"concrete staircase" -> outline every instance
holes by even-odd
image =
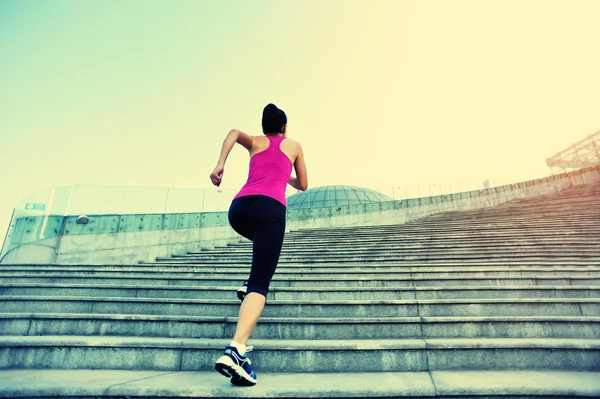
[[[93,397],[102,396],[287,397],[459,397],[515,397],[600,396],[600,183],[577,186],[557,194],[510,202],[496,208],[437,214],[406,225],[334,228],[296,231],[287,235],[265,311],[250,343],[256,348],[250,355],[259,377],[259,386],[244,390],[234,388],[212,369],[216,360],[233,334],[239,304],[234,291],[248,275],[251,243],[158,259],[153,263],[134,265],[0,265],[0,370],[0,397],[35,396]],[[24,378],[38,383],[23,389]]]

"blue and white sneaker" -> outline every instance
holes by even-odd
[[[240,355],[236,347],[231,346],[227,346],[223,355],[216,361],[215,369],[220,373],[227,377],[231,377],[230,382],[235,385],[246,386],[252,386],[256,384],[257,380],[256,373],[251,368],[250,358],[249,360],[246,355]],[[248,347],[247,352],[251,351],[251,347]]]
[[[239,289],[238,287],[237,294],[237,295],[241,302],[242,301],[243,301],[247,293],[248,280],[247,282],[247,279]]]

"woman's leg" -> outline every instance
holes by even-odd
[[[281,250],[285,231],[286,209],[282,204],[268,197],[259,196],[255,197],[244,197],[246,206],[242,207],[240,202],[230,207],[229,218],[232,226],[237,232],[253,230],[253,250],[252,267],[248,284],[248,293],[241,306],[235,335],[233,341],[227,346],[223,355],[217,361],[215,367],[221,374],[231,378],[231,384],[249,386],[256,384],[256,373],[252,370],[249,360],[246,355],[246,344],[256,325],[265,305],[270,281],[275,271]]]
[[[251,196],[246,197],[241,197],[233,200],[228,213],[228,219],[231,226],[236,232],[248,240],[252,241],[254,236],[254,225],[250,220],[249,213],[249,209],[255,198]],[[242,302],[247,294],[247,279],[242,286],[237,290],[236,295]]]
[[[251,211],[251,219],[254,223],[253,252],[252,267],[248,283],[247,295],[244,300],[240,309],[238,322],[234,338],[235,342],[245,345],[253,331],[264,308],[271,280],[275,272],[281,251],[285,232],[286,210],[282,204],[272,198],[260,196],[253,205]]]
[[[252,292],[247,294],[240,308],[238,321],[235,335],[232,341],[245,345],[250,337],[264,309],[266,299],[264,295],[254,292]]]
[[[252,197],[241,197],[232,201],[228,213],[228,219],[231,226],[236,232],[245,238],[252,241],[254,234],[254,226],[249,217],[249,207],[252,202]]]

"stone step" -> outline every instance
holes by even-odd
[[[285,270],[293,268],[301,269],[305,267],[318,269],[338,266],[352,268],[361,267],[367,269],[378,266],[409,267],[428,269],[430,267],[445,267],[459,269],[461,262],[464,267],[475,266],[492,266],[511,267],[539,265],[545,267],[559,267],[563,265],[577,267],[595,267],[600,266],[600,261],[587,258],[574,259],[558,258],[541,258],[525,259],[517,258],[479,259],[406,259],[402,258],[388,259],[374,259],[370,261],[363,260],[323,259],[305,259],[301,261],[285,260],[278,263],[277,270]],[[219,262],[196,260],[187,260],[183,259],[176,262],[156,262],[140,263],[141,266],[177,269],[211,267],[223,270],[232,267],[250,267],[250,262],[243,260],[224,260]]]
[[[113,399],[148,398],[235,398],[239,397],[268,398],[397,398],[417,399],[430,398],[448,399],[467,398],[535,398],[600,397],[600,372],[543,370],[464,371],[456,370],[445,371],[353,373],[259,373],[257,385],[251,388],[238,388],[231,385],[228,380],[216,372],[184,372],[113,370],[0,370],[0,397],[7,398],[40,397],[55,397],[85,399],[109,398]]]
[[[268,301],[280,300],[284,301],[353,300],[423,300],[446,299],[527,298],[600,298],[600,286],[571,285],[561,286],[552,285],[544,286],[523,285],[515,286],[490,286],[474,285],[466,287],[461,286],[381,287],[272,287],[267,296]],[[112,285],[55,284],[31,283],[0,284],[0,296],[31,296],[64,297],[129,298],[216,299],[228,300],[235,297],[235,286],[201,286],[139,285],[126,286]]]
[[[598,201],[596,197],[599,195],[598,191],[594,192],[591,192],[561,197],[560,199],[556,198],[531,198],[527,199],[523,198],[513,200],[499,206],[498,212],[505,211],[511,211],[515,209],[518,211],[523,209],[530,210],[534,213],[542,213],[547,208],[553,210],[565,209],[565,213],[573,213],[582,212],[583,209],[588,209],[592,212],[598,208]]]
[[[417,226],[422,222],[443,221],[455,222],[465,216],[467,221],[476,221],[481,222],[487,220],[502,222],[521,222],[540,221],[546,223],[554,221],[558,223],[569,222],[575,220],[593,220],[600,217],[600,201],[581,203],[582,209],[572,204],[552,205],[544,204],[535,206],[523,204],[503,204],[495,207],[460,210],[451,210],[447,208],[438,208],[437,212],[403,223],[404,226]],[[354,226],[339,226],[346,229],[355,228],[361,229],[378,228],[383,230],[399,226],[398,222],[374,225]],[[400,213],[413,213],[411,209],[401,208],[395,210]],[[329,226],[313,228],[317,230],[332,230],[336,228]],[[312,228],[303,228],[307,230]]]
[[[504,261],[511,260],[525,262],[550,260],[556,263],[575,261],[586,261],[590,264],[600,264],[600,254],[596,253],[549,254],[543,252],[527,254],[513,253],[502,254],[454,254],[442,255],[421,253],[413,254],[401,254],[385,256],[379,255],[329,255],[325,254],[314,257],[297,256],[291,255],[287,256],[283,255],[279,260],[279,264],[290,262],[318,263],[361,262],[394,262],[399,263],[409,261],[421,261],[429,263],[449,261],[454,262],[461,261],[482,262],[487,260]],[[208,256],[185,256],[173,258],[157,257],[155,262],[162,263],[187,264],[251,264],[251,256]]]
[[[528,213],[536,209],[526,209],[519,212],[514,212],[522,208],[513,207],[508,213],[506,209],[494,209],[490,208],[487,212],[468,211],[462,212],[444,212],[431,215],[419,220],[419,225],[425,224],[425,225],[443,222],[446,223],[456,223],[460,220],[465,222],[465,226],[475,223],[508,223],[512,222],[521,223],[534,223],[538,222],[545,223],[558,222],[556,223],[579,221],[585,222],[592,221],[596,221],[600,219],[600,212],[588,213],[581,211],[573,212],[565,208],[557,207],[550,211],[540,209],[534,214]],[[593,206],[600,208],[600,204],[595,203]]]
[[[488,253],[496,250],[498,254],[516,251],[524,253],[537,253],[542,252],[551,253],[596,252],[600,252],[600,238],[592,242],[567,242],[542,244],[522,242],[518,243],[493,242],[485,243],[474,242],[469,244],[446,242],[438,244],[425,241],[406,241],[394,243],[390,242],[380,243],[380,245],[352,245],[335,247],[322,244],[318,246],[288,246],[282,248],[281,256],[293,254],[359,254],[402,253],[413,254],[417,252],[439,254],[458,252],[463,253]],[[185,256],[233,255],[251,254],[252,250],[251,246],[233,246],[226,248],[218,248],[187,252]]]
[[[289,301],[277,300],[269,301],[262,317],[420,317],[507,316],[600,316],[600,298],[495,298],[491,299],[384,300],[363,301],[359,300],[326,300],[315,301],[299,300]],[[160,298],[119,298],[24,296],[0,296],[0,308],[2,312],[17,313],[50,313],[141,314],[237,317],[239,310],[240,300]]]
[[[553,214],[549,212],[533,216],[498,215],[487,212],[479,214],[470,212],[459,215],[453,215],[445,212],[441,212],[406,223],[383,226],[379,225],[357,226],[344,226],[309,228],[294,230],[294,235],[303,235],[312,232],[319,234],[337,233],[341,231],[360,233],[400,231],[418,229],[438,231],[446,229],[453,230],[476,230],[480,228],[487,229],[491,227],[496,227],[513,229],[517,227],[546,228],[553,228],[576,227],[581,225],[593,227],[595,222],[600,221],[600,213],[596,214],[575,215],[571,214],[565,215]]]
[[[459,240],[463,239],[488,240],[504,241],[510,239],[529,239],[539,237],[586,237],[596,239],[600,236],[600,231],[578,227],[566,229],[554,230],[535,228],[537,229],[518,229],[518,231],[499,231],[493,228],[488,230],[436,231],[423,232],[415,230],[403,232],[392,232],[385,234],[375,232],[371,233],[358,234],[350,232],[340,232],[336,234],[319,235],[315,234],[303,237],[287,235],[284,239],[284,245],[291,244],[298,245],[311,242],[332,243],[370,242],[380,239],[395,240],[421,240],[425,239],[438,240]]]
[[[444,239],[440,240],[428,238],[416,239],[412,238],[396,239],[388,239],[384,237],[379,241],[359,241],[353,245],[345,247],[350,250],[368,249],[386,247],[399,248],[425,246],[432,248],[463,247],[469,248],[474,247],[492,247],[497,245],[501,247],[524,246],[557,247],[555,248],[568,247],[573,245],[582,246],[596,246],[600,245],[600,237],[595,238],[589,237],[572,237],[566,236],[555,238],[542,238],[538,239],[532,238],[508,239],[501,240],[489,239],[476,239],[470,240],[465,238],[459,239]],[[330,244],[315,241],[311,243],[305,243],[302,245],[296,245],[292,243],[284,243],[282,251],[317,249],[333,249]],[[252,246],[250,241],[245,243],[231,244],[224,246],[218,246],[213,249],[208,249],[201,251],[195,251],[190,253],[198,253],[218,251],[237,250],[250,250]]]
[[[582,371],[600,371],[600,340],[592,339],[512,338],[429,338],[421,339],[366,340],[252,340],[251,345],[255,348],[250,357],[256,372],[359,372],[384,371],[474,370],[505,370],[516,369],[541,370],[554,369]],[[215,362],[230,340],[138,337],[56,336],[0,336],[0,369],[30,368],[35,369],[59,368],[80,369],[110,369],[184,371],[213,371]]]
[[[586,229],[597,230],[600,217],[580,217],[570,216],[562,220],[550,215],[540,215],[540,217],[521,220],[511,218],[493,217],[482,215],[478,218],[471,215],[472,219],[459,219],[449,218],[445,215],[446,219],[439,218],[435,219],[424,218],[410,224],[401,224],[384,228],[379,226],[358,227],[354,226],[329,228],[303,229],[293,230],[290,237],[299,238],[304,238],[308,236],[319,236],[342,235],[342,233],[350,233],[357,235],[381,234],[410,232],[415,233],[432,233],[436,232],[447,233],[468,231],[470,232],[491,231],[498,233],[504,233],[512,231],[517,232],[524,230],[544,230],[557,231],[573,229]]]
[[[392,245],[394,244],[428,242],[432,244],[441,243],[457,244],[462,243],[495,243],[531,241],[534,242],[545,241],[572,240],[592,240],[597,242],[600,236],[600,233],[582,232],[572,232],[566,231],[554,232],[542,231],[538,230],[527,233],[504,235],[467,233],[469,232],[428,235],[426,234],[416,234],[404,233],[380,235],[374,234],[359,238],[353,236],[349,233],[334,239],[327,236],[309,238],[302,240],[287,236],[284,240],[283,247],[294,246],[334,244],[338,245],[346,244],[369,245],[375,243],[388,244]],[[250,246],[252,242],[244,240],[239,243],[228,246]]]
[[[420,219],[418,224],[435,222],[440,221],[446,221],[455,223],[459,220],[464,220],[468,223],[501,222],[502,223],[509,222],[524,223],[535,222],[550,223],[554,222],[559,223],[569,223],[575,221],[587,221],[600,219],[600,212],[591,210],[590,211],[573,208],[574,204],[569,204],[570,208],[560,205],[547,205],[534,207],[514,204],[516,205],[503,205],[492,208],[487,208],[476,210],[469,210],[461,212],[440,212]],[[600,202],[587,202],[580,205],[590,207],[587,209],[600,208]],[[416,224],[417,220],[410,223]]]
[[[591,201],[580,201],[576,203],[568,203],[573,200],[569,200],[566,202],[558,203],[551,203],[547,202],[535,204],[511,202],[498,205],[494,207],[487,207],[463,210],[452,210],[448,207],[439,207],[438,212],[426,216],[420,219],[408,222],[409,225],[416,224],[421,220],[429,221],[443,219],[456,220],[458,216],[483,216],[496,219],[509,220],[524,221],[541,219],[545,216],[552,216],[551,220],[564,221],[568,221],[569,217],[586,219],[600,216],[600,201],[595,200]],[[400,207],[395,210],[398,212],[411,212],[413,209]],[[384,224],[380,227],[386,228],[394,224]],[[389,207],[383,206],[382,209],[385,210]],[[331,227],[323,227],[324,230]],[[378,205],[375,209],[379,210]]]
[[[330,244],[317,243],[302,245],[287,245],[282,248],[282,254],[296,253],[307,253],[324,251],[333,252],[344,252],[353,253],[375,251],[400,251],[405,250],[408,252],[418,250],[426,250],[441,251],[449,249],[475,251],[480,248],[487,250],[493,248],[495,244],[500,248],[505,250],[524,248],[529,249],[538,248],[544,250],[552,248],[559,249],[581,248],[590,250],[595,249],[600,249],[600,239],[597,240],[575,244],[576,239],[569,243],[564,240],[546,244],[526,243],[512,243],[496,242],[476,243],[472,245],[466,245],[462,243],[449,243],[439,244],[422,241],[407,240],[394,242],[392,241],[382,242],[378,244],[374,242],[366,244],[346,244],[341,248],[337,248]],[[212,249],[206,249],[202,251],[190,251],[187,255],[194,255],[217,254],[223,255],[241,253],[251,253],[252,249],[251,245],[243,244],[224,247],[216,247]]]
[[[299,230],[291,232],[286,237],[287,240],[306,240],[311,238],[315,238],[319,239],[324,238],[337,237],[344,238],[350,236],[354,237],[367,238],[374,236],[398,235],[407,234],[418,236],[447,235],[447,236],[468,234],[471,235],[488,235],[494,237],[502,237],[514,234],[522,234],[529,231],[543,232],[546,234],[564,234],[565,232],[580,233],[584,232],[598,235],[598,221],[591,221],[587,223],[574,223],[571,225],[566,225],[546,226],[538,224],[526,225],[515,225],[505,226],[489,223],[476,228],[464,225],[444,226],[440,221],[431,227],[421,226],[408,226],[402,225],[394,229],[388,231],[366,230],[358,231],[340,228],[335,231],[330,231],[326,232],[311,230]]]
[[[590,192],[573,193],[566,195],[561,194],[560,197],[553,198],[551,197],[521,198],[513,200],[501,205],[502,208],[510,210],[514,208],[518,209],[527,208],[534,210],[538,209],[542,213],[545,207],[552,209],[560,209],[561,207],[567,211],[574,212],[581,211],[581,207],[588,205],[590,210],[594,210],[597,209],[598,201],[596,197],[598,196],[598,190]]]
[[[378,245],[372,243],[343,248],[334,248],[324,244],[320,244],[319,251],[323,250],[336,251],[352,251],[356,252],[365,251],[411,250],[414,249],[427,250],[466,249],[470,250],[477,249],[487,250],[496,248],[509,249],[539,249],[550,250],[557,249],[561,250],[568,249],[591,249],[600,247],[600,236],[596,239],[573,239],[569,240],[563,239],[544,242],[537,242],[523,239],[510,242],[506,240],[498,241],[493,240],[484,242],[460,240],[461,241],[444,240],[433,242],[430,240],[408,240],[388,241]],[[231,245],[226,247],[217,247],[210,249],[204,249],[200,251],[189,251],[188,254],[225,253],[247,251],[251,251],[251,245]],[[289,245],[282,248],[282,252],[310,252],[315,250],[302,245],[293,246]],[[319,244],[314,242],[313,246]]]
[[[431,338],[572,338],[600,339],[600,316],[594,317],[575,316],[567,317],[532,316],[522,317],[505,317],[421,317],[351,318],[281,318],[267,317],[261,318],[253,334],[253,339],[276,339],[309,340]],[[59,335],[166,337],[226,339],[234,336],[237,317],[172,316],[160,315],[113,314],[0,313],[0,335],[19,335],[36,336]]]
[[[580,226],[591,227],[600,219],[600,215],[589,216],[591,215],[579,216],[571,214],[562,216],[546,213],[537,215],[533,217],[529,216],[525,217],[484,213],[485,214],[468,213],[461,215],[453,215],[443,212],[420,218],[406,223],[384,226],[376,225],[350,226],[335,226],[302,228],[293,231],[293,235],[301,235],[310,234],[311,230],[314,234],[335,234],[341,231],[352,232],[362,234],[376,232],[408,231],[415,230],[438,231],[451,230],[476,230],[480,228],[487,229],[491,227],[498,227],[511,230],[521,227],[552,229],[563,229],[567,227],[576,227]],[[465,224],[462,222],[461,216],[466,216]]]
[[[398,273],[412,273],[412,277],[425,277],[430,276],[434,273],[439,273],[439,276],[468,276],[470,271],[477,271],[481,266],[474,264],[469,268],[463,268],[451,264],[435,263],[441,267],[431,266],[407,266],[395,265],[391,262],[389,267],[378,264],[371,265],[358,263],[354,264],[347,264],[340,262],[337,267],[326,264],[312,264],[311,268],[306,269],[284,265],[278,267],[274,278],[283,277],[293,278],[306,276],[340,278],[368,277],[370,274],[379,278],[391,278],[398,277]],[[152,270],[128,269],[119,270],[124,274],[139,273],[173,273],[173,275],[194,275],[198,277],[236,277],[238,274],[244,276],[250,272],[250,264],[240,265],[234,263],[220,266],[203,266],[190,264],[173,264],[173,269],[161,266]],[[591,265],[572,266],[578,270],[566,268],[564,273],[586,273],[592,277],[597,276],[598,262]],[[489,272],[492,267],[497,267],[500,272],[498,275],[507,275],[504,271],[518,269],[520,266],[498,265],[489,267],[479,275],[484,276],[496,275]],[[94,271],[76,271],[81,275],[90,275],[107,272],[116,272],[116,269],[98,269]],[[560,262],[553,265],[541,266],[550,272],[554,269],[560,269]],[[528,276],[536,275],[524,270],[521,275]],[[564,278],[565,274],[555,274]],[[40,269],[40,273],[48,273]],[[536,272],[532,265],[531,271]],[[56,271],[62,273],[69,272],[65,271]]]
[[[594,232],[598,230],[597,221],[590,221],[583,223],[574,223],[570,225],[544,225],[536,223],[524,224],[499,225],[499,223],[487,222],[476,228],[471,228],[466,224],[456,224],[456,226],[447,226],[450,221],[436,221],[430,226],[424,226],[416,224],[424,219],[420,219],[416,222],[401,224],[381,230],[377,229],[378,225],[360,226],[341,226],[322,228],[311,228],[295,230],[290,230],[286,236],[288,238],[307,238],[312,236],[320,238],[332,235],[357,235],[366,238],[375,235],[380,236],[395,235],[447,235],[451,236],[465,234],[478,235],[504,236],[509,237],[511,233],[522,235],[526,232],[554,235],[569,232],[577,234],[577,230],[584,230]],[[485,215],[479,218],[485,221]]]
[[[287,233],[284,242],[297,240],[308,241],[311,239],[326,240],[333,235],[338,235],[340,239],[358,237],[367,240],[372,239],[375,237],[379,238],[396,237],[403,238],[407,237],[417,239],[428,237],[435,239],[469,236],[494,239],[511,239],[523,237],[546,237],[551,238],[556,237],[587,236],[587,234],[598,235],[598,229],[593,223],[589,226],[582,226],[579,224],[573,227],[560,227],[554,228],[534,226],[527,228],[520,226],[509,229],[496,228],[492,224],[485,229],[471,229],[465,228],[449,230],[439,226],[437,229],[429,229],[421,231],[415,226],[400,225],[394,229],[382,232],[366,230],[357,232],[350,228],[344,228],[340,227],[331,232],[320,232],[319,229],[293,230]]]
[[[598,216],[600,212],[596,211],[600,208],[600,201],[590,198],[584,199],[566,198],[566,200],[556,201],[545,201],[541,202],[537,201],[530,202],[517,199],[493,207],[462,210],[451,210],[426,217],[427,220],[440,218],[446,216],[452,218],[457,215],[477,215],[511,217],[519,217],[524,218],[548,215],[559,218],[564,218],[570,216],[577,216],[581,217],[592,216]]]
[[[368,248],[338,248],[326,247],[317,249],[287,248],[282,250],[281,257],[290,256],[315,256],[326,255],[331,256],[336,255],[353,256],[375,256],[392,255],[396,256],[420,254],[432,255],[437,254],[500,254],[504,253],[535,254],[543,252],[549,254],[568,254],[577,253],[586,254],[590,253],[595,254],[600,254],[600,241],[596,244],[548,246],[519,245],[477,246],[454,245],[432,247],[424,243],[392,247],[383,246]],[[253,249],[249,248],[233,248],[225,250],[209,250],[189,252],[185,255],[173,255],[172,258],[198,258],[208,256],[232,257],[251,256]]]
[[[600,262],[600,250],[593,251],[565,252],[561,253],[555,252],[531,252],[509,251],[505,253],[489,251],[472,252],[450,251],[437,253],[416,251],[412,253],[403,252],[359,253],[320,253],[316,252],[312,254],[281,254],[280,262],[319,262],[332,261],[336,262],[351,261],[357,262],[364,261],[372,261],[419,260],[446,260],[453,259],[457,261],[490,259],[494,260],[505,259],[537,259],[541,258],[561,260],[587,260]],[[208,255],[175,255],[171,258],[157,258],[157,262],[164,263],[176,263],[189,262],[202,264],[211,263],[219,264],[236,262],[250,264],[253,256],[250,254]]]
[[[365,257],[400,256],[428,256],[440,258],[465,254],[465,261],[477,255],[495,255],[495,257],[502,257],[511,258],[517,256],[526,256],[531,257],[547,255],[545,257],[570,257],[578,254],[589,255],[598,255],[600,251],[600,244],[588,244],[577,247],[567,245],[550,249],[550,247],[541,247],[533,248],[514,246],[498,246],[495,252],[493,247],[462,247],[456,246],[433,248],[429,248],[424,244],[416,244],[394,247],[386,243],[379,246],[359,247],[349,244],[347,249],[323,245],[304,246],[304,248],[296,247],[283,248],[280,257],[284,259],[298,257],[312,258],[321,256],[340,257],[360,256]],[[182,259],[207,259],[211,257],[217,257],[221,259],[247,257],[252,256],[252,247],[238,247],[222,248],[184,254],[175,254],[170,257],[160,257],[160,259],[172,259],[176,261]],[[162,262],[157,260],[149,263]]]
[[[351,264],[346,263],[309,265],[297,264],[283,264],[277,267],[274,280],[305,277],[346,279],[369,278],[375,277],[393,279],[403,277],[421,278],[452,277],[469,276],[473,277],[480,276],[551,277],[598,277],[600,270],[600,264],[580,262],[572,262],[567,265],[558,264],[552,265],[526,264],[514,263],[483,265],[474,263],[467,265],[454,264],[420,265],[412,263],[396,264],[391,262],[370,264],[361,263]],[[143,275],[161,278],[172,277],[236,278],[240,275],[245,279],[250,269],[249,265],[230,264],[226,266],[220,265],[168,264],[156,265],[149,265],[99,266],[90,265],[86,266],[55,265],[51,266],[16,266],[0,270],[0,276],[20,276],[34,274],[41,276],[70,276],[91,277],[100,275],[123,276]]]
[[[488,274],[463,272],[456,276],[442,275],[435,275],[413,276],[409,272],[391,277],[381,277],[365,271],[364,276],[346,277],[320,277],[306,273],[296,276],[276,275],[271,283],[270,288],[285,287],[373,287],[476,286],[512,286],[516,285],[545,286],[555,286],[559,285],[570,286],[600,286],[600,269],[593,276],[586,274],[548,272],[544,273],[536,272],[497,272]],[[15,275],[0,272],[0,285],[7,285],[45,283],[58,286],[75,284],[127,286],[141,285],[148,286],[225,286],[237,288],[247,277],[247,272],[238,271],[233,277],[222,273],[209,272],[202,276],[192,275],[188,276],[158,275],[146,274],[126,275],[118,273],[88,276],[87,275],[55,274],[44,275],[39,273]]]

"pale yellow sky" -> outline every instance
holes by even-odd
[[[43,3],[14,0],[0,4],[0,74],[3,78],[0,99],[0,167],[3,172],[3,195],[0,199],[0,228],[3,232],[15,204],[28,193],[49,187],[76,184],[206,188],[223,138],[231,127],[260,135],[260,117],[263,106],[272,101],[288,113],[290,136],[302,142],[307,157],[310,185],[349,184],[373,188],[492,179],[501,182],[514,182],[548,175],[545,158],[600,129],[600,59],[597,27],[600,1],[465,1],[223,1],[153,1],[103,2],[51,1]],[[237,190],[247,175],[247,154],[237,148],[229,158],[223,188]]]

